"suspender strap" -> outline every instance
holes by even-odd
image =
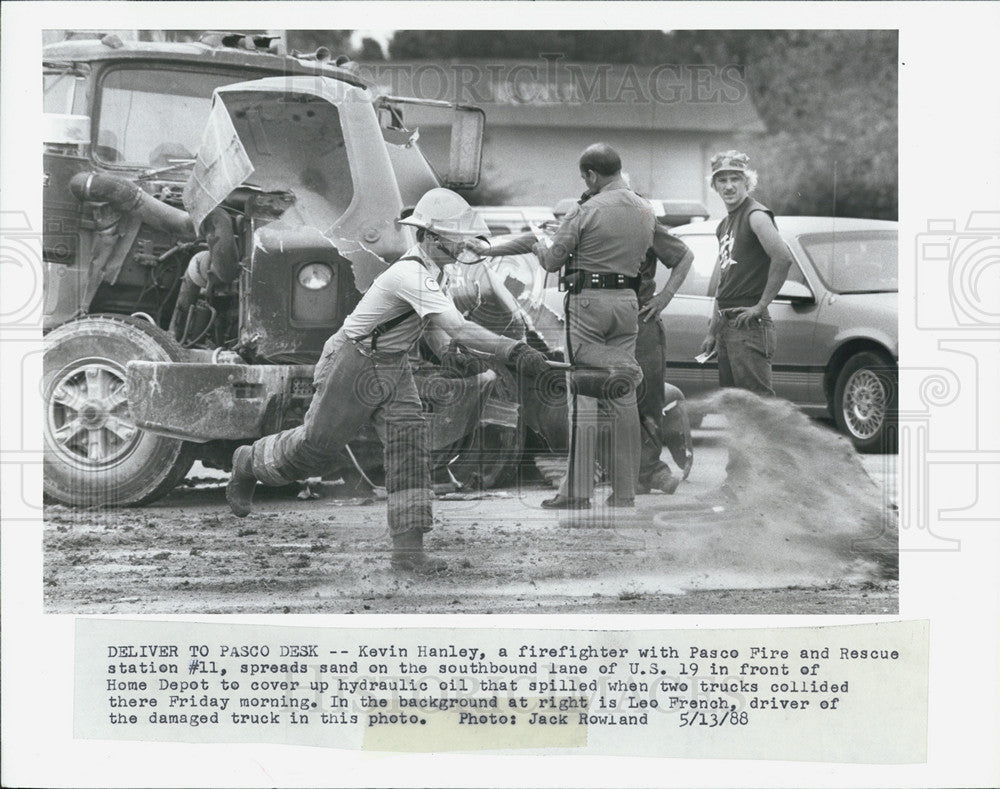
[[[360,337],[354,339],[355,342],[360,342],[371,337],[371,349],[373,352],[377,350],[377,342],[379,337],[388,331],[394,328],[416,314],[416,311],[411,307],[404,312],[375,326],[370,332]],[[407,256],[398,259],[395,263],[406,260],[414,261],[423,264],[423,262],[420,258],[413,256]]]

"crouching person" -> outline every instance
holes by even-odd
[[[431,340],[452,337],[473,350],[489,353],[527,375],[539,375],[550,368],[545,357],[525,343],[499,336],[463,318],[448,294],[445,265],[456,262],[469,238],[488,233],[486,226],[460,195],[440,187],[425,193],[409,216],[398,221],[417,228],[417,244],[376,278],[341,328],[327,341],[314,373],[316,392],[302,425],[259,439],[251,445],[239,447],[233,455],[233,471],[226,493],[232,513],[242,518],[251,512],[255,483],[278,486],[321,473],[367,421],[372,422],[383,443],[393,569],[426,574],[445,570],[445,563],[424,553],[423,534],[431,529],[430,435],[408,360],[409,352],[425,331]]]

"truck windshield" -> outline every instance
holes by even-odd
[[[117,68],[107,73],[101,84],[98,124],[97,157],[108,163],[149,167],[167,167],[194,160],[211,107],[213,91],[219,86],[256,78],[257,74],[239,74],[186,70],[158,65],[154,68]]]
[[[812,234],[800,236],[799,241],[825,285],[832,291],[839,293],[894,292],[898,291],[898,234],[891,230],[878,230]]]

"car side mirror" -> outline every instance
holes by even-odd
[[[776,299],[788,301],[794,304],[804,304],[815,303],[815,298],[809,287],[803,283],[791,280],[786,280],[777,294]]]

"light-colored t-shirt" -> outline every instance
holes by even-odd
[[[386,352],[408,351],[418,340],[431,315],[452,312],[461,317],[448,292],[448,278],[433,261],[426,258],[418,246],[412,248],[375,279],[354,310],[346,319],[337,334],[350,339],[366,338],[376,326],[412,309],[416,313],[385,332],[377,340],[377,350]],[[419,261],[405,258],[416,257]]]

